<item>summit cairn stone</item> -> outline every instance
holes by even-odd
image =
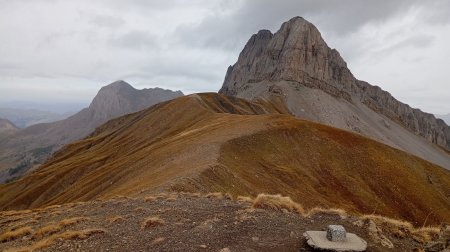
[[[329,241],[336,242],[342,242],[346,240],[346,232],[345,228],[341,225],[329,225],[327,228],[327,238]]]
[[[347,233],[344,227],[340,225],[330,225],[327,227],[327,231],[306,231],[303,235],[307,240],[307,244],[313,248],[318,250],[341,251],[365,251],[367,248],[367,242],[355,234],[351,233]]]

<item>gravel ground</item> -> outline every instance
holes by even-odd
[[[50,237],[57,237],[41,250],[48,251],[221,251],[311,251],[302,235],[307,230],[323,230],[329,224],[342,224],[349,232],[356,233],[368,242],[368,251],[387,251],[388,249],[374,243],[365,229],[352,224],[356,220],[351,217],[343,219],[336,215],[320,214],[307,218],[294,213],[282,212],[252,208],[250,203],[231,200],[221,197],[180,194],[167,194],[136,199],[121,197],[105,201],[97,201],[82,203],[73,203],[42,209],[36,209],[13,214],[9,212],[0,213],[0,235],[12,229],[16,230],[22,227],[31,227],[32,231],[13,240],[0,243],[0,251],[6,251],[16,248],[29,248]],[[38,239],[32,238],[36,231],[45,226],[56,225],[76,217],[85,217],[76,223],[66,225],[53,234],[47,234]],[[388,251],[412,251],[420,245],[408,238],[398,239],[390,237],[396,248]],[[60,238],[67,231],[84,231],[94,229],[94,233],[84,236],[80,235],[66,239]],[[149,222],[147,227],[142,227],[144,220],[154,216],[156,221]]]

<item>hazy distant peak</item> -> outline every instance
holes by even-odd
[[[10,121],[7,119],[0,118],[0,133],[9,132],[14,132],[20,129]]]

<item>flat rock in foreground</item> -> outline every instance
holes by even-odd
[[[340,242],[333,242],[328,240],[326,236],[327,233],[324,231],[307,231],[303,234],[307,240],[308,245],[316,249],[328,250],[335,251],[365,251],[367,248],[367,242],[355,234],[351,233],[346,233],[346,241]]]

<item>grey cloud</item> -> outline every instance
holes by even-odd
[[[406,96],[412,82],[419,87],[418,73],[411,73],[409,69],[421,69],[426,67],[432,57],[436,58],[436,72],[422,73],[420,79],[433,79],[433,86],[441,87],[450,76],[440,70],[445,64],[445,40],[450,40],[450,0],[425,1],[415,0],[282,0],[278,1],[268,0],[168,0],[164,1],[130,0],[67,1],[63,0],[9,1],[0,1],[0,31],[4,36],[0,36],[0,79],[11,79],[25,86],[35,83],[34,76],[39,76],[42,82],[61,83],[61,87],[77,88],[66,83],[68,79],[89,85],[95,91],[98,87],[115,79],[123,79],[138,83],[151,83],[155,85],[192,91],[217,91],[222,83],[227,66],[235,62],[239,53],[251,35],[262,29],[278,30],[282,23],[295,16],[302,16],[316,25],[328,43],[339,51],[357,77],[387,88],[397,85],[405,90],[405,102],[416,101],[421,94]],[[414,21],[404,24],[400,23],[405,17]],[[9,84],[13,90],[13,84],[0,83],[0,89]],[[25,12],[29,13],[25,20],[21,15]],[[443,97],[450,98],[443,92],[438,93]],[[0,100],[6,97],[0,91]]]
[[[91,17],[90,22],[91,23],[99,26],[112,28],[116,28],[126,23],[124,19],[120,17],[116,17],[108,15],[93,15],[95,16]]]
[[[321,31],[333,36],[342,37],[354,32],[368,24],[381,24],[387,20],[403,14],[412,9],[424,9],[423,22],[433,22],[437,19],[443,22],[450,22],[450,1],[440,0],[433,2],[414,0],[389,0],[369,1],[347,0],[337,1],[315,0],[286,0],[282,1],[262,0],[250,0],[243,2],[242,6],[235,11],[222,15],[211,15],[207,17],[198,25],[188,25],[180,26],[177,32],[180,40],[195,46],[219,47],[227,50],[236,49],[236,45],[242,46],[250,35],[261,29],[277,30],[283,22],[295,16],[302,16],[315,24]]]
[[[400,49],[404,49],[413,48],[420,49],[425,48],[431,46],[435,38],[434,36],[421,34],[422,35],[416,35],[409,38],[404,39],[382,50],[378,51],[378,53],[380,53],[384,55],[392,53],[392,52]]]
[[[141,50],[142,49],[156,49],[156,47],[158,47],[157,43],[157,38],[153,35],[147,32],[134,30],[135,31],[130,31],[123,34],[110,39],[110,43],[115,46],[116,46],[123,48],[136,50],[135,49]]]

